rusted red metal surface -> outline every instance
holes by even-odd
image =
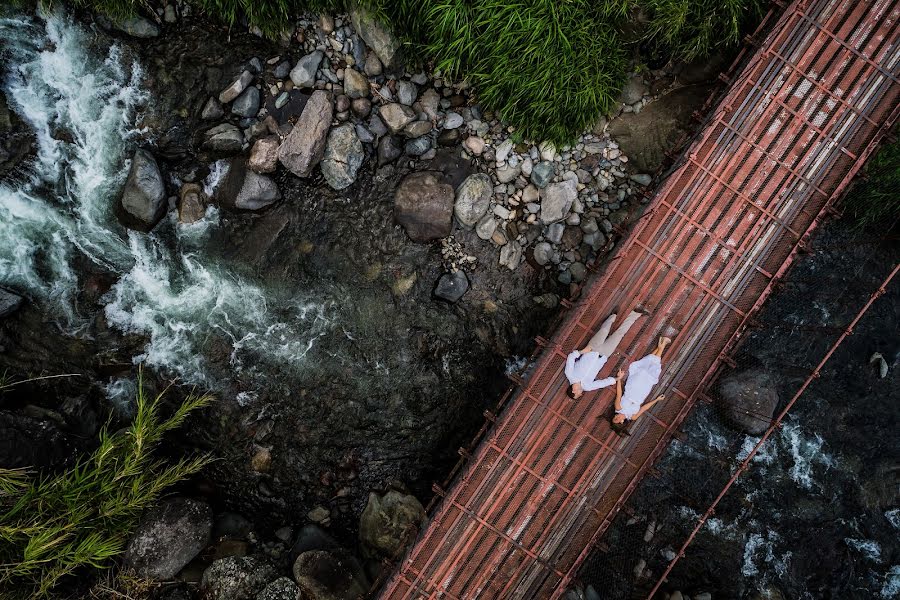
[[[855,1],[819,0],[793,3],[784,12],[676,168],[658,190],[643,216],[599,277],[592,281],[542,352],[527,379],[484,436],[437,505],[428,524],[379,595],[386,599],[557,598],[564,592],[584,558],[669,441],[776,282],[782,277],[832,202],[840,194],[900,112],[900,0]],[[625,314],[638,305],[651,311],[627,335],[600,375],[606,375],[651,351],[659,335],[672,327],[674,340],[664,359],[664,372],[656,392],[667,396],[632,427],[630,436],[620,437],[609,426],[611,388],[570,400],[563,371],[567,352],[582,346],[609,313]]]

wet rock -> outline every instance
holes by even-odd
[[[165,501],[149,510],[144,516],[129,541],[124,556],[124,564],[139,576],[155,580],[171,579],[205,548],[209,542],[213,523],[211,508],[205,503],[188,498],[174,498]]]
[[[424,171],[411,174],[404,178],[396,189],[394,200],[394,218],[397,223],[403,226],[410,238],[417,242],[425,242],[444,237],[450,234],[452,227],[452,220],[455,196],[452,186],[443,182],[438,173],[430,171]]]
[[[200,585],[201,597],[205,600],[251,600],[271,582],[278,577],[278,572],[272,565],[263,559],[252,556],[241,557],[233,556],[214,561],[203,573]]]
[[[247,168],[247,160],[239,158],[230,160],[228,171],[222,182],[216,191],[216,198],[220,204],[230,209],[241,210],[259,210],[268,206],[280,199],[281,195],[276,183],[268,176],[259,174]]]
[[[577,197],[577,189],[576,184],[573,180],[569,180],[559,183],[551,184],[541,191],[541,222],[546,225],[558,222],[566,217],[574,201]]]
[[[193,183],[188,183],[183,185],[179,193],[178,212],[178,219],[180,223],[185,224],[193,223],[200,220],[204,217],[206,209],[206,198],[200,185]]]
[[[244,136],[240,129],[234,125],[229,123],[223,123],[204,132],[204,140],[202,144],[203,149],[225,154],[233,154],[241,151],[244,141]]]
[[[201,112],[201,119],[206,120],[215,120],[224,116],[224,111],[220,102],[215,97],[210,97],[205,104]]]
[[[253,145],[248,163],[249,168],[258,173],[270,173],[276,170],[278,162],[278,150],[281,142],[277,136],[269,136],[258,140]]]
[[[25,468],[41,468],[62,465],[71,455],[72,448],[70,441],[55,423],[48,421],[0,410],[0,468],[14,469]]]
[[[459,129],[453,129],[451,130],[443,130],[438,135],[438,144],[445,147],[454,146],[458,143],[461,135]]]
[[[160,32],[159,27],[153,22],[148,19],[141,16],[134,16],[134,17],[122,20],[115,25],[117,29],[130,36],[142,39],[156,38]]]
[[[339,548],[338,543],[323,529],[317,525],[313,524],[306,524],[299,531],[291,549],[292,556],[291,560],[295,561],[298,556],[304,552],[311,550],[335,550]]]
[[[254,600],[301,600],[301,592],[299,587],[288,577],[282,577],[270,583],[257,594]]]
[[[329,134],[325,151],[321,166],[322,172],[329,186],[336,190],[346,189],[355,181],[358,171],[364,160],[364,154],[363,147],[352,124],[345,124],[332,130]]]
[[[299,555],[293,566],[294,578],[304,597],[309,600],[357,600],[368,592],[368,583],[357,561],[343,551],[310,550]]]
[[[458,270],[453,272],[447,273],[441,276],[434,291],[435,296],[452,303],[457,302],[465,294],[469,287],[468,279],[462,270]]]
[[[260,105],[260,93],[257,87],[250,86],[235,99],[231,107],[232,113],[238,116],[246,118],[255,117],[259,111]]]
[[[278,159],[286,168],[299,177],[308,177],[314,168],[321,160],[324,154],[328,131],[330,126],[333,113],[333,107],[329,93],[322,91],[316,91],[310,97],[299,119],[289,134],[282,143],[278,151]]]
[[[273,76],[277,79],[284,79],[288,78],[291,70],[292,69],[290,61],[284,60],[277,64],[273,70]]]
[[[404,147],[405,153],[411,156],[422,156],[432,148],[431,138],[423,136],[407,141]]]
[[[243,540],[248,538],[249,534],[253,531],[252,523],[244,517],[236,513],[231,512],[227,512],[220,515],[216,520],[212,536],[216,539],[222,539],[222,538]]]
[[[137,229],[148,231],[157,223],[164,213],[166,204],[166,196],[164,182],[155,158],[147,150],[139,149],[135,151],[120,201],[121,207],[125,214],[124,225]]]
[[[536,188],[541,189],[546,187],[554,176],[554,168],[552,163],[547,161],[542,161],[533,167],[530,179]]]
[[[389,71],[395,71],[402,67],[402,60],[399,41],[395,38],[388,27],[379,21],[375,15],[357,2],[353,2],[349,8],[350,15],[353,27],[369,48],[375,53],[385,69]]]
[[[315,87],[316,74],[322,61],[324,54],[321,50],[317,50],[301,58],[290,72],[289,76],[295,86],[302,89]]]
[[[23,301],[22,297],[0,287],[0,318],[3,318],[12,314],[22,305]]]
[[[468,229],[473,228],[487,211],[493,191],[493,186],[489,176],[479,173],[468,177],[457,189],[454,210],[454,214],[461,225]]]
[[[377,149],[378,163],[380,167],[393,161],[403,154],[403,149],[398,140],[392,136],[388,136],[386,135],[379,141]]]
[[[368,503],[360,518],[359,534],[361,543],[373,556],[386,557],[396,556],[407,544],[411,543],[418,529],[425,522],[426,514],[423,506],[414,496],[392,489],[382,495],[370,492]],[[462,287],[464,281],[466,289],[468,285],[464,272],[458,271],[454,274],[446,274],[458,278],[454,291],[462,290],[456,300],[466,291]]]
[[[759,366],[726,375],[719,382],[719,402],[726,420],[734,427],[751,435],[760,435],[768,428],[779,402],[778,392],[773,378],[763,367]]]
[[[248,70],[244,70],[238,78],[234,81],[220,93],[218,98],[220,102],[224,104],[232,101],[240,95],[250,84],[253,80],[253,74]]]
[[[379,109],[379,113],[382,119],[392,133],[396,134],[401,132],[407,125],[415,120],[416,116],[415,111],[411,108],[398,103],[390,103],[384,105]]]
[[[368,79],[361,73],[353,68],[347,67],[344,72],[344,91],[351,99],[367,97],[370,91]]]

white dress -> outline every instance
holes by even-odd
[[[661,373],[661,359],[654,354],[646,356],[639,360],[630,364],[628,372],[628,377],[621,401],[621,409],[616,411],[629,419],[634,418],[653,388],[658,383]]]

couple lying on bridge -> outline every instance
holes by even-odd
[[[617,314],[610,315],[582,350],[575,350],[568,355],[565,372],[571,386],[568,394],[574,399],[580,398],[583,392],[601,389],[616,384],[615,413],[612,420],[615,425],[621,425],[627,420],[636,420],[655,404],[663,399],[663,394],[645,405],[644,402],[659,379],[661,372],[661,356],[666,347],[672,340],[667,337],[660,337],[654,352],[629,365],[627,382],[623,394],[622,381],[625,377],[625,372],[620,369],[615,378],[611,377],[597,380],[596,377],[632,325],[646,313],[632,311],[615,332],[610,333]]]

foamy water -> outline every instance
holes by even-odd
[[[232,369],[245,374],[254,372],[261,363],[277,363],[281,368],[301,365],[319,338],[332,328],[332,306],[309,298],[295,290],[285,299],[240,277],[205,254],[203,241],[219,225],[219,214],[212,207],[198,224],[178,225],[172,214],[150,234],[126,231],[117,222],[112,211],[128,171],[128,158],[144,133],[133,128],[142,106],[149,100],[141,84],[143,76],[141,65],[117,45],[96,48],[93,36],[57,12],[40,19],[16,18],[0,19],[0,35],[4,40],[7,79],[2,83],[10,105],[36,132],[37,155],[15,183],[0,184],[0,284],[25,295],[47,308],[74,335],[86,328],[87,318],[76,302],[81,283],[73,262],[81,255],[117,277],[117,282],[103,299],[107,321],[121,332],[138,334],[149,339],[144,351],[133,359],[192,383],[215,387],[219,382],[210,374],[203,351],[208,343],[228,344]],[[212,191],[224,173],[224,164],[216,164],[204,185]],[[113,380],[107,388],[112,398],[125,395],[128,386]],[[53,137],[59,129],[68,135]]]

